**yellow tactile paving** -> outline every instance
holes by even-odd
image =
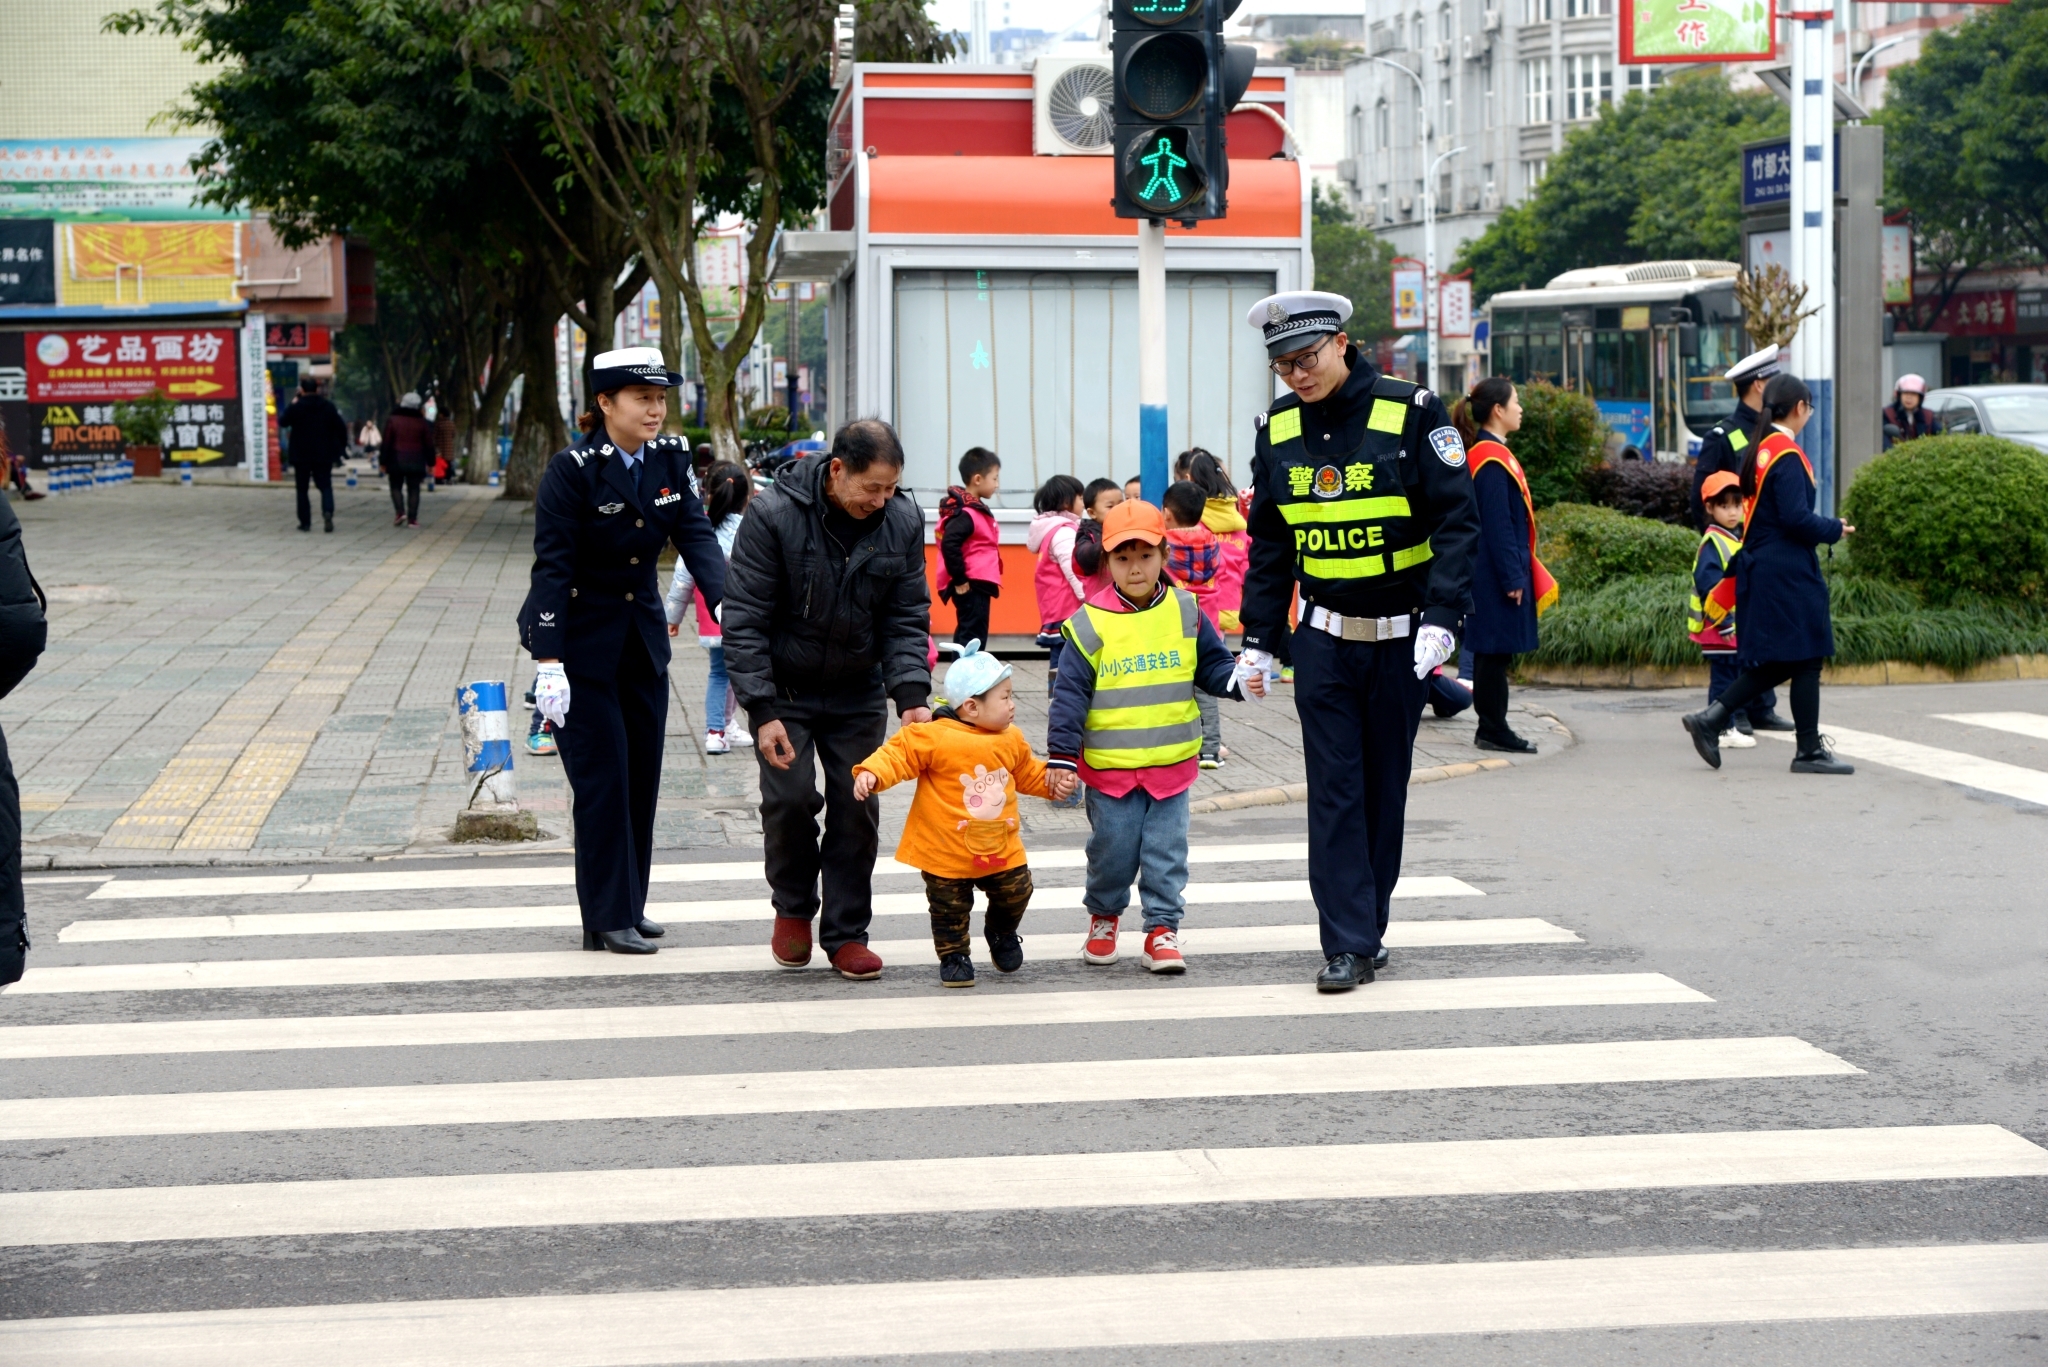
[[[284,645],[193,735],[150,786],[107,831],[102,846],[125,849],[234,850],[251,848],[270,812],[303,763],[320,730],[386,634],[484,513],[485,499],[464,499],[439,523],[391,555]]]

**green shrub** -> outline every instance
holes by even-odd
[[[1685,634],[1691,581],[1689,573],[1666,573],[1614,578],[1593,590],[1564,589],[1557,606],[1540,618],[1540,647],[1529,659],[1538,664],[1687,666],[1701,663],[1700,649]]]
[[[1589,397],[1536,380],[1516,386],[1523,409],[1522,427],[1507,440],[1528,478],[1533,503],[1540,509],[1558,503],[1584,500],[1586,475],[1604,464],[1604,448],[1608,427],[1596,404]]]
[[[1984,435],[1957,435],[1901,443],[1860,470],[1847,493],[1842,515],[1859,530],[1852,539],[1860,569],[1915,587],[1931,602],[1945,605],[1963,594],[2033,603],[2048,601],[2048,455],[2018,443]]]
[[[1599,507],[1566,503],[1547,508],[1538,515],[1538,555],[1561,585],[1565,602],[1574,594],[1588,593],[1622,577],[1691,572],[1699,538],[1688,529]]]
[[[117,402],[113,407],[112,421],[120,430],[124,444],[132,446],[161,446],[163,430],[170,424],[176,403],[161,391],[154,390],[133,400]]]

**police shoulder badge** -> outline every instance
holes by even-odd
[[[1466,452],[1458,432],[1454,427],[1444,426],[1430,432],[1429,439],[1438,456],[1445,464],[1455,467],[1465,465]]]
[[[1316,497],[1326,499],[1336,498],[1342,495],[1344,488],[1344,481],[1341,473],[1336,465],[1325,465],[1316,470],[1313,483],[1313,491]]]

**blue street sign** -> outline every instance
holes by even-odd
[[[1794,159],[1789,139],[1781,139],[1773,142],[1749,144],[1741,152],[1741,207],[1746,210],[1764,207],[1789,206],[1793,163]],[[1838,135],[1834,166],[1835,188],[1839,194],[1841,160]]]

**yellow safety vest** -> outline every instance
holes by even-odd
[[[1201,612],[1193,595],[1173,587],[1155,605],[1138,612],[1118,613],[1088,604],[1062,624],[1062,634],[1096,672],[1093,699],[1083,724],[1082,758],[1094,770],[1123,770],[1171,765],[1196,757],[1201,745],[1200,717],[1194,689]]]
[[[1398,472],[1415,385],[1384,378],[1375,383],[1364,441],[1358,450],[1343,456],[1312,456],[1303,440],[1299,399],[1286,395],[1270,411],[1264,432],[1274,459],[1275,486],[1267,492],[1291,532],[1297,577],[1309,597],[1321,583],[1341,588],[1419,565],[1433,557],[1427,536],[1417,536],[1411,506]]]

